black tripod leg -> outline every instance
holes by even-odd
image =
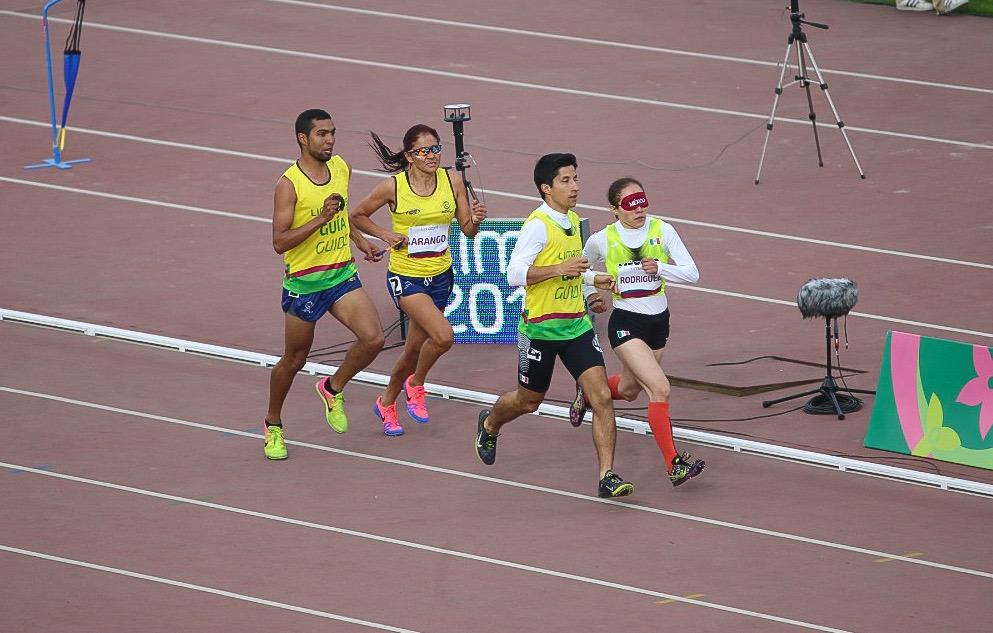
[[[821,390],[832,404],[837,414],[838,420],[845,420],[845,415],[836,396],[835,390],[823,389]]]
[[[816,120],[816,115],[813,107],[810,86],[810,81],[807,75],[807,68],[805,59],[804,44],[798,41],[796,44],[799,63],[799,78],[805,90],[808,103],[808,117],[812,124],[816,150],[817,151],[818,163],[820,167],[824,166],[822,158],[822,154],[820,146]]]
[[[848,388],[846,389],[838,389],[841,391],[864,394],[875,395],[877,391],[861,389],[853,388]]]
[[[762,404],[763,408],[767,408],[773,405],[790,400],[807,396],[821,392],[820,388],[776,399],[765,401]]]

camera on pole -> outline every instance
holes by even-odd
[[[452,123],[454,133],[456,157],[455,167],[462,177],[468,193],[475,202],[479,200],[470,182],[466,177],[465,171],[468,167],[468,155],[464,148],[464,122],[471,120],[470,104],[452,104],[444,106],[444,121]]]

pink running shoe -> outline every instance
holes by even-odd
[[[413,376],[409,376],[404,382],[404,389],[406,397],[406,408],[410,416],[417,422],[423,424],[429,422],[429,414],[426,408],[425,399],[425,390],[424,386],[413,386],[409,384],[409,380]]]
[[[395,403],[387,407],[382,405],[381,400],[378,396],[374,405],[374,412],[382,421],[385,435],[390,436],[398,436],[403,435],[404,430],[398,422]]]

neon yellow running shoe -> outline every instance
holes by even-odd
[[[343,393],[333,394],[325,387],[326,378],[322,378],[317,383],[315,387],[325,406],[326,419],[330,427],[337,433],[345,433],[348,429],[348,422],[345,411]]]
[[[282,460],[287,458],[287,450],[284,442],[283,433],[283,428],[280,426],[273,426],[265,425],[265,435],[264,454],[267,459],[274,460]]]

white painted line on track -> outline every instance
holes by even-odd
[[[313,529],[434,553],[556,578],[668,600],[807,629],[835,633],[851,633],[843,630],[774,615],[661,592],[635,586],[479,555],[353,530],[194,499],[106,482],[23,467],[17,465],[0,462],[0,467],[14,468],[37,474],[51,475],[60,479],[192,505]]]
[[[535,485],[468,472],[293,440],[286,440],[286,444],[340,455],[469,479],[589,502],[604,504],[739,531],[879,558],[885,558],[970,575],[993,579],[993,573],[935,562],[916,557],[909,557],[813,538],[657,508],[632,504],[548,487]],[[0,391],[149,420],[259,440],[265,439],[261,434],[132,410],[59,396],[14,388],[0,385]],[[84,481],[77,477],[39,469],[1,463],[0,467],[5,466],[38,474],[77,481]],[[116,484],[97,483],[91,480],[84,482],[109,487],[124,488]],[[216,504],[198,500],[188,500],[192,503],[212,507]],[[176,499],[160,493],[149,493],[153,496]]]
[[[993,332],[986,332],[904,319],[855,311],[850,311],[849,316],[895,323],[976,336],[986,338],[993,338]],[[792,307],[796,308],[796,302],[722,290],[711,289],[699,286],[670,282],[666,284],[683,290],[713,294]]]
[[[187,211],[271,224],[271,219],[181,204],[162,202],[154,200],[38,182],[0,176],[0,182],[6,182],[99,197],[152,206],[159,206]],[[967,329],[953,326],[923,322],[856,311],[849,312],[849,316],[858,317],[960,334],[970,335],[987,338],[993,338],[993,333]],[[671,287],[753,301],[795,307],[795,301],[790,301],[704,287],[670,282]],[[993,268],[993,266],[971,263],[979,267]],[[827,245],[842,247],[846,246],[837,243]],[[359,173],[357,169],[352,173]]]
[[[764,237],[787,240],[845,249],[952,264],[993,270],[993,264],[948,258],[930,255],[845,243],[780,233],[675,217],[665,213],[664,219],[672,223],[681,224]],[[535,196],[495,190],[484,189],[485,194],[529,201],[533,206],[540,202]],[[603,213],[610,213],[607,208],[581,203],[576,205],[576,209],[585,209]],[[353,170],[355,174],[383,177],[382,173],[369,171]]]
[[[73,126],[69,128],[73,133],[87,134],[95,136],[195,151],[277,163],[287,165],[291,164],[294,159],[252,153],[200,145],[186,143],[120,133]],[[0,121],[38,127],[51,127],[50,122],[32,120],[15,117],[0,115]],[[377,175],[383,178],[385,174],[374,172],[362,172],[352,171],[364,175]]]
[[[664,218],[670,222],[732,232],[839,248],[977,268],[993,270],[993,264],[948,258],[902,251],[844,243],[818,239],[674,217],[667,214]],[[242,214],[173,203],[71,187],[23,179],[0,176],[0,181],[63,191],[185,210],[261,222],[272,223],[270,218]],[[202,146],[176,143],[164,141],[166,143],[197,151],[208,151],[289,164],[293,159],[257,155]],[[525,200],[532,204],[538,204],[537,199],[532,196],[495,190],[482,190],[488,195]],[[363,176],[382,178],[383,173],[354,169],[351,173]],[[579,204],[575,207],[605,213],[606,209],[586,204]],[[103,135],[98,131],[74,128],[74,132]],[[133,137],[124,139],[140,142],[158,142],[154,140]],[[0,121],[28,123],[24,120],[11,121],[12,117],[0,116]]]
[[[652,99],[510,80],[406,65],[353,58],[225,40],[97,23],[87,22],[87,28],[104,30],[223,47],[369,67],[397,72],[421,74],[524,89],[586,97],[682,110],[760,120],[768,120],[768,114],[755,113]],[[852,126],[846,124],[845,129],[849,131],[972,148],[993,150],[993,144],[968,141],[878,129]],[[7,10],[0,10],[0,15],[41,20],[40,16],[25,14]],[[775,121],[809,126],[811,120],[776,117]],[[819,127],[837,129],[837,125],[833,123],[816,123]],[[49,18],[53,22],[71,23],[72,20]]]
[[[334,5],[298,0],[261,0],[265,2],[352,13],[367,16],[393,19],[512,35],[555,40],[581,44],[691,57],[707,60],[773,67],[778,67],[780,62],[706,53],[609,40],[591,38],[466,22],[387,12],[340,5]],[[938,88],[959,90],[993,95],[993,89],[973,86],[911,79],[887,75],[881,75],[822,68],[821,72],[826,75],[830,74],[879,81],[884,81]]]
[[[412,630],[349,617],[337,614],[280,602],[196,584],[103,565],[0,544],[0,550],[10,553],[128,577],[238,600],[299,613],[396,633],[419,633]]]
[[[24,185],[76,194],[86,195],[132,203],[166,208],[237,219],[271,224],[271,219],[201,207],[161,201],[131,196],[110,193],[42,182],[31,181],[0,176],[0,182]]]

